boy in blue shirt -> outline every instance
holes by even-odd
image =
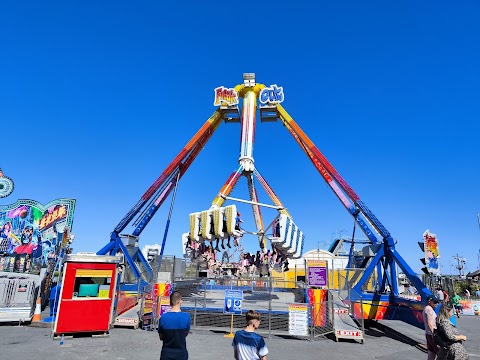
[[[253,310],[249,310],[246,315],[247,327],[243,330],[236,331],[232,344],[234,348],[234,356],[235,360],[266,360],[268,351],[267,347],[263,338],[254,331],[260,326],[260,314]]]
[[[190,314],[181,312],[182,297],[178,291],[174,291],[170,296],[171,311],[161,315],[158,330],[160,339],[163,343],[160,360],[188,360],[188,352],[186,346],[186,337],[190,330]]]

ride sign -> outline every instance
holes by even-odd
[[[271,85],[270,87],[266,87],[262,89],[259,95],[259,100],[261,104],[275,104],[283,102],[284,98],[283,87],[279,87],[276,85]]]
[[[242,310],[243,295],[243,291],[237,290],[225,290],[224,311],[224,313],[239,314],[241,314]]]
[[[222,86],[221,86],[214,89],[215,95],[214,106],[219,106],[224,105],[231,106],[239,104],[238,94],[234,88],[226,88]]]
[[[308,305],[302,303],[300,304],[288,304],[289,314],[289,334],[291,335],[308,336],[308,322],[309,318],[308,313]]]
[[[327,275],[328,274],[327,269],[327,262],[323,260],[307,260],[308,270],[308,286],[320,287],[324,287],[328,286]]]

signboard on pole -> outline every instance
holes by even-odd
[[[308,304],[288,304],[289,312],[289,335],[305,336],[309,335],[308,334]]]
[[[159,298],[160,309],[159,314],[161,316],[165,313],[170,311],[171,310],[170,299],[168,296],[163,296]]]
[[[423,235],[424,242],[425,260],[427,269],[430,274],[440,275],[440,269],[439,260],[440,256],[439,253],[438,240],[436,234],[431,233],[427,228]]]
[[[308,272],[308,286],[317,287],[328,287],[328,275],[327,262],[324,260],[307,260]]]
[[[243,291],[237,290],[225,290],[224,309],[224,313],[236,314],[240,314],[242,313]]]

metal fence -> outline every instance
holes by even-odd
[[[192,321],[192,330],[207,329],[211,331],[230,332],[232,324],[232,315],[224,312],[225,290],[241,290],[243,294],[242,315],[233,315],[233,329],[244,328],[246,324],[245,313],[249,310],[256,310],[261,316],[262,320],[258,331],[265,335],[289,335],[289,304],[298,303],[305,303],[306,287],[302,282],[272,280],[268,278],[242,279],[220,279],[194,278],[177,280],[173,283],[174,289],[182,293],[182,311],[190,313]],[[333,331],[333,304],[330,298],[319,304],[307,304],[310,317],[310,339],[320,335],[324,335]],[[158,316],[155,316],[148,329],[153,330],[158,322]]]
[[[38,292],[38,282],[26,276],[0,275],[0,310],[0,321],[29,321],[35,309],[36,299]]]
[[[206,328],[213,329],[229,329],[231,325],[231,315],[224,312],[224,300],[225,290],[243,290],[243,298],[242,311],[255,310],[261,314],[263,320],[259,329],[261,331],[266,331],[270,334],[288,334],[288,303],[304,302],[303,289],[293,282],[289,284],[279,284],[270,280],[252,279],[233,280],[229,279],[208,279],[204,278],[196,282],[194,290],[191,281],[177,281],[174,288],[182,293],[184,310],[190,312],[192,316],[194,329]],[[241,328],[245,326],[245,316],[233,316],[233,328]],[[288,285],[288,289],[281,285]]]
[[[17,277],[0,276],[0,307],[34,306],[38,289],[38,288],[35,282],[27,278]]]
[[[293,277],[299,281],[262,277],[232,279],[228,277],[211,278],[199,277],[204,271],[207,263],[197,262],[192,262],[187,259],[164,256],[160,262],[158,258],[153,262],[154,274],[168,276],[160,281],[171,282],[175,290],[180,292],[183,300],[182,311],[190,313],[194,330],[207,329],[211,331],[229,332],[233,323],[233,329],[240,329],[246,326],[245,313],[249,310],[255,310],[263,317],[258,332],[265,334],[289,336],[289,304],[303,304],[308,307],[309,323],[309,340],[335,332],[335,318],[338,318],[335,308],[346,299],[344,307],[349,309],[344,315],[355,318],[359,329],[363,330],[363,312],[361,294],[355,294],[362,315],[355,317],[354,303],[349,301],[351,297],[352,287],[356,284],[363,274],[364,269],[349,269],[337,270],[329,272],[329,289],[327,297],[323,299],[321,303],[308,304],[307,297],[307,285],[305,281],[305,276]],[[239,290],[243,291],[242,315],[233,315],[224,311],[225,290]],[[151,321],[147,321],[146,329],[152,330],[156,328],[159,320],[158,314],[153,314]],[[375,276],[364,284],[366,289],[371,288],[375,280]],[[306,265],[297,269],[300,275],[306,275]],[[153,297],[152,309],[158,308],[157,300]],[[142,302],[141,314],[145,314]],[[155,276],[155,281],[161,280]]]
[[[327,301],[320,303],[309,304],[308,310],[311,315],[310,332],[309,330],[311,340],[317,337],[326,335],[335,332],[334,315],[334,311],[335,305],[332,296],[329,291]]]

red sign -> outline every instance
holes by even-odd
[[[334,311],[335,314],[348,314],[348,310],[346,309],[341,309],[335,308]]]

